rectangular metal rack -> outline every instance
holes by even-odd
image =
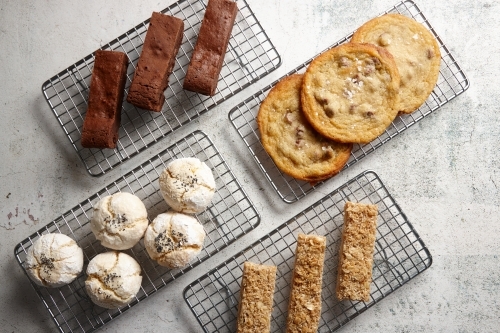
[[[235,332],[243,264],[246,261],[277,266],[276,286],[271,323],[271,332],[283,332],[286,325],[287,310],[297,237],[298,233],[314,234],[326,236],[327,244],[323,277],[321,318],[318,332],[333,332],[380,301],[432,265],[432,256],[407,218],[377,175],[371,171],[365,171],[280,226],[245,249],[187,286],[184,290],[185,300],[205,332]],[[338,258],[343,221],[343,209],[346,201],[352,201],[376,204],[379,211],[370,302],[338,301],[335,296],[335,292]]]
[[[417,110],[411,114],[398,116],[382,135],[365,145],[355,144],[350,157],[343,170],[351,166],[379,148],[390,140],[432,113],[465,91],[469,86],[469,81],[451,53],[420,10],[413,1],[403,1],[381,14],[390,13],[399,13],[410,17],[422,24],[435,36],[439,44],[442,57],[439,78],[435,88],[425,103]],[[288,203],[297,201],[325,182],[321,182],[311,186],[309,182],[297,180],[281,172],[276,166],[261,144],[256,118],[261,103],[267,95],[270,89],[276,85],[281,79],[279,79],[239,104],[230,111],[229,118],[234,127],[247,146],[257,164],[281,199]],[[317,55],[285,75],[286,76],[296,73],[303,73],[309,64]],[[349,41],[352,36],[352,32],[322,52]]]
[[[150,220],[169,209],[159,190],[158,177],[171,160],[182,157],[196,157],[203,161],[212,169],[216,183],[216,191],[211,204],[207,210],[195,216],[205,227],[206,236],[203,250],[196,259],[183,269],[171,270],[161,266],[149,258],[142,240],[130,250],[124,251],[136,259],[141,266],[143,279],[141,288],[136,298],[127,306],[114,310],[109,310],[93,305],[85,291],[85,276],[84,272],[71,284],[58,288],[47,288],[31,283],[57,326],[60,332],[91,332],[104,325],[196,266],[253,229],[260,223],[260,216],[215,146],[203,132],[196,131],[160,153],[82,202],[18,244],[15,249],[15,257],[22,268],[25,261],[27,252],[33,244],[44,233],[63,233],[74,239],[84,251],[84,271],[88,263],[94,256],[106,250],[95,237],[90,229],[89,220],[92,215],[93,206],[101,197],[121,191],[133,193],[143,201],[147,209]]]
[[[229,43],[215,96],[210,97],[183,90],[182,85],[205,10],[207,1],[197,0],[180,0],[160,12],[183,19],[185,27],[183,40],[177,57],[175,66],[165,93],[166,99],[162,112],[155,112],[139,109],[124,101],[122,109],[122,120],[116,149],[93,149],[83,148],[80,143],[81,131],[87,107],[88,94],[94,59],[94,53],[77,62],[45,82],[42,86],[43,93],[50,107],[69,140],[90,174],[94,176],[99,176],[141,152],[168,134],[183,126],[274,70],[281,64],[281,58],[245,0],[237,0],[238,12]],[[102,49],[120,51],[126,53],[130,61],[127,73],[125,97],[131,82],[149,24],[148,19],[102,47]]]

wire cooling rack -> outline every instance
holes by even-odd
[[[176,129],[186,124],[274,70],[281,64],[281,58],[245,0],[237,0],[238,11],[219,80],[216,94],[210,97],[182,90],[183,81],[206,7],[206,0],[181,0],[160,12],[183,19],[185,27],[183,39],[173,72],[170,77],[169,86],[165,92],[166,99],[161,113],[139,109],[124,101],[122,109],[122,120],[116,149],[93,149],[83,148],[80,143],[81,131],[87,106],[89,87],[94,61],[94,53],[77,62],[45,82],[42,87],[43,94],[67,137],[91,175],[98,176],[136,155]],[[126,91],[130,85],[149,24],[148,19],[102,47],[102,49],[116,50],[126,53],[130,61],[127,72]]]
[[[247,248],[201,277],[186,287],[184,291],[185,300],[205,332],[235,332],[243,264],[246,261],[277,266],[276,286],[271,324],[271,332],[282,332],[285,327],[296,244],[297,233],[325,235],[327,240],[323,277],[322,298],[322,311],[318,332],[333,332],[396,290],[432,265],[432,258],[427,248],[377,175],[371,171],[366,171],[317,202]],[[379,212],[370,302],[338,301],[335,296],[338,254],[343,223],[343,208],[346,201],[351,201],[377,204]]]
[[[189,265],[183,269],[170,270],[149,259],[142,240],[130,250],[124,251],[136,259],[141,266],[143,279],[141,288],[134,301],[127,306],[114,310],[108,310],[94,305],[86,295],[84,284],[86,277],[83,272],[72,284],[56,289],[42,287],[32,284],[57,326],[60,332],[91,332],[107,323],[168,284],[256,227],[260,222],[260,217],[217,149],[203,132],[197,131],[186,137],[109,185],[94,195],[82,202],[18,244],[15,249],[15,255],[22,268],[28,250],[42,234],[53,233],[63,233],[75,239],[84,252],[84,272],[90,259],[99,253],[106,251],[95,238],[90,229],[89,221],[93,206],[101,197],[121,191],[134,193],[145,203],[150,220],[169,209],[159,192],[158,177],[171,160],[182,157],[196,157],[203,161],[212,169],[216,183],[216,191],[211,204],[206,210],[195,217],[203,224],[206,234],[203,252]]]
[[[417,6],[413,1],[403,1],[392,8],[381,14],[392,13],[399,13],[410,17],[427,27],[436,38],[440,47],[442,57],[439,77],[435,88],[425,103],[417,110],[411,114],[398,116],[382,135],[365,145],[354,144],[350,158],[343,169],[348,168],[383,145],[387,142],[465,91],[469,86],[469,82],[464,73],[446,46]],[[247,146],[258,165],[282,200],[288,203],[294,202],[300,199],[322,184],[323,182],[313,185],[308,182],[297,180],[281,172],[276,166],[261,144],[256,118],[261,103],[267,95],[270,89],[275,86],[279,79],[233,108],[229,114],[229,119]],[[309,63],[316,57],[313,57],[296,68],[285,76],[297,73],[304,73]],[[347,42],[352,37],[352,33],[331,46],[326,50]]]

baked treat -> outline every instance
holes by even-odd
[[[87,278],[85,282],[86,291],[93,303],[104,308],[111,309],[118,308],[128,304],[135,298],[141,286],[142,279],[140,266],[135,259],[126,253],[115,251],[108,251],[110,252],[101,253],[95,256],[89,263],[87,269]]]
[[[173,211],[168,211],[157,216],[149,226],[146,231],[144,238],[145,247],[151,259],[157,261],[159,265],[174,269],[175,268],[181,268],[186,266],[202,251],[205,235],[205,231],[202,225],[193,216],[180,213]]]
[[[72,282],[81,272],[83,267],[83,251],[73,239],[63,234],[55,233],[41,235],[28,250],[24,266],[28,275],[32,281],[41,286],[54,288],[62,286]]]
[[[353,144],[345,144],[326,139],[311,127],[304,116],[300,104],[300,94],[303,75],[295,74],[283,79],[274,86],[260,105],[257,121],[263,147],[281,171],[295,178],[311,182],[317,182],[328,178],[338,173],[349,159]]]
[[[324,264],[324,259],[326,247],[326,240],[325,236],[298,234],[295,263],[292,277],[287,322],[287,328],[286,332],[291,333],[297,332],[306,333],[308,332],[313,333],[317,332],[321,311],[321,304],[322,276]]]
[[[387,14],[371,20],[362,25],[353,35],[351,42],[362,43],[371,43],[384,48],[392,54],[396,63],[401,79],[399,92],[400,96],[397,108],[401,113],[411,113],[423,104],[433,90],[439,75],[441,57],[439,47],[435,37],[424,26],[413,19],[400,14]]]
[[[160,176],[159,181],[160,190],[164,199],[171,208],[179,212],[194,214],[202,212],[210,203],[215,192],[215,181],[211,169],[203,162],[196,158],[180,158],[170,162]]]
[[[309,123],[321,134],[332,140],[347,143],[368,143],[384,132],[398,114],[397,106],[399,102],[399,83],[400,79],[396,65],[392,56],[385,49],[369,44],[346,43],[326,51],[312,61],[305,71],[301,93],[302,108]]]
[[[237,3],[231,0],[209,0],[201,26],[196,44],[194,48],[184,81],[183,88],[198,93],[211,96],[215,94],[220,73],[228,44],[237,13]]]
[[[123,250],[131,248],[141,239],[148,225],[147,211],[142,201],[135,195],[125,192],[119,192],[112,195],[103,197],[94,207],[90,225],[91,229],[95,236],[101,243],[105,247],[116,250]]]
[[[95,54],[94,66],[92,72],[88,101],[88,105],[83,124],[81,135],[81,145],[86,148],[116,148],[116,144],[118,140],[118,134],[121,118],[121,109],[122,107],[128,62],[128,58],[124,53],[117,51],[111,51],[97,50]]]
[[[169,78],[175,65],[176,56],[178,52],[183,38],[184,24],[182,20],[172,16],[159,13],[153,11],[137,66],[134,75],[127,97],[128,102],[138,107],[157,112],[161,112],[165,99],[164,92],[168,85]]]
[[[240,299],[238,308],[237,329],[237,333],[251,333],[256,332],[263,333],[270,332],[271,318],[273,303],[273,298],[275,287],[276,272],[277,270],[276,266],[261,265],[250,262],[244,262],[243,273],[240,290]]]
[[[350,202],[346,202],[344,209],[344,222],[339,253],[339,260],[336,290],[336,295],[339,300],[355,300],[368,302],[370,298],[370,286],[372,278],[372,269],[374,248],[376,237],[377,217],[378,211],[376,205]]]

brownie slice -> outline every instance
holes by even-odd
[[[99,50],[95,52],[94,67],[92,73],[87,110],[84,121],[81,136],[81,145],[86,148],[116,148],[121,117],[121,110],[124,94],[124,90],[128,60],[126,54],[116,51],[109,51]]]
[[[153,12],[151,17],[150,22],[133,80],[128,93],[127,101],[136,106],[145,109],[160,112],[163,106],[165,99],[164,92],[168,85],[169,76],[172,72],[175,62],[176,56],[183,38],[184,24],[182,20],[175,17],[155,12]]]
[[[183,86],[184,89],[211,96],[215,94],[219,76],[222,66],[227,47],[238,9],[235,1],[225,0],[209,0],[207,7],[201,26],[199,34],[186,75]]]

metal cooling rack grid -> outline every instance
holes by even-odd
[[[413,18],[428,28],[436,36],[442,56],[440,72],[436,87],[427,100],[420,108],[411,114],[398,116],[382,135],[370,143],[363,145],[355,144],[350,157],[343,170],[351,166],[387,142],[465,91],[469,87],[469,82],[462,70],[445,45],[417,6],[413,1],[403,1],[380,15],[390,13],[399,13]],[[267,95],[269,91],[280,79],[274,82],[238,105],[229,112],[229,119],[247,146],[258,165],[281,199],[288,203],[296,202],[322,184],[323,182],[318,183],[313,186],[309,182],[297,180],[281,172],[276,166],[261,144],[256,118],[261,103]],[[304,73],[309,63],[316,57],[313,57],[296,68],[285,76],[297,73]],[[352,35],[350,34],[331,46],[327,50],[344,43],[348,42]]]
[[[217,149],[203,132],[196,131],[112,183],[59,217],[17,245],[14,252],[17,260],[22,268],[28,250],[43,233],[63,233],[76,240],[84,252],[84,272],[90,259],[99,253],[106,251],[95,238],[90,229],[89,220],[92,214],[92,207],[102,197],[120,191],[131,192],[140,197],[146,206],[150,220],[160,213],[165,212],[168,208],[159,191],[158,178],[168,162],[177,158],[194,156],[205,162],[212,169],[216,182],[217,189],[211,204],[206,211],[196,216],[203,225],[207,234],[202,252],[197,259],[184,269],[170,270],[149,259],[142,240],[130,250],[124,251],[138,260],[142,270],[143,280],[141,288],[135,300],[129,305],[116,310],[107,310],[93,305],[86,294],[84,284],[86,276],[83,272],[73,283],[60,288],[45,288],[32,284],[58,328],[60,332],[91,332],[105,324],[179,277],[256,227],[260,222],[260,217]]]
[[[296,238],[299,233],[324,235],[327,239],[327,246],[323,276],[322,301],[322,312],[318,332],[333,332],[396,290],[432,265],[432,258],[427,248],[377,175],[367,170],[300,213],[242,251],[187,286],[184,291],[185,300],[205,332],[235,332],[243,262],[248,261],[277,266],[278,270],[277,274],[271,325],[271,332],[281,332],[285,327],[296,244]],[[353,201],[376,204],[379,211],[376,246],[374,256],[373,279],[371,286],[371,297],[369,302],[338,301],[335,296],[338,257],[343,221],[343,208],[346,201]]]
[[[85,149],[80,145],[81,130],[87,106],[87,101],[91,75],[94,61],[94,54],[89,55],[56,75],[43,84],[42,91],[49,105],[69,140],[91,175],[98,176],[136,155],[176,129],[186,124],[274,70],[282,63],[276,50],[245,0],[237,0],[239,11],[236,18],[218,85],[216,94],[212,98],[183,90],[182,85],[206,6],[204,0],[180,0],[161,12],[183,19],[185,26],[183,41],[165,94],[166,100],[162,112],[158,113],[139,109],[125,101],[122,108],[122,118],[117,149]],[[130,61],[127,74],[126,92],[130,85],[142,47],[149,23],[148,19],[102,47],[102,49],[116,50],[126,53]]]

